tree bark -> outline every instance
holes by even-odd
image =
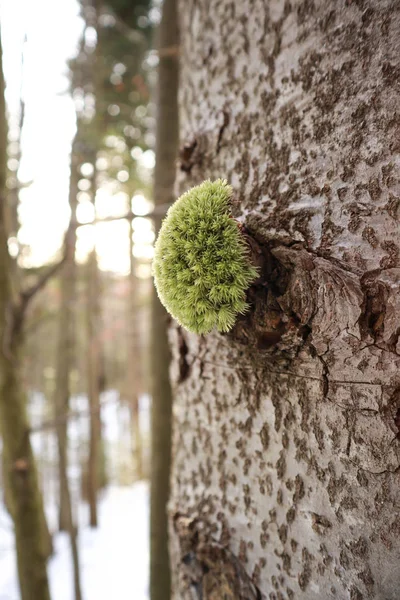
[[[13,289],[12,266],[7,247],[7,233],[5,225],[7,142],[7,125],[4,93],[5,87],[2,65],[2,50],[0,41],[0,316],[0,338],[1,342],[0,357],[0,423],[3,445],[6,485],[8,496],[10,512],[14,523],[19,581],[22,600],[50,600],[46,566],[46,552],[44,535],[42,498],[40,493],[35,461],[30,443],[28,418],[26,411],[26,399],[21,382],[20,361],[22,342],[22,323],[20,319],[19,297]]]
[[[181,158],[178,183],[181,192],[208,178],[225,177],[234,187],[233,213],[262,248],[266,264],[261,283],[249,289],[250,310],[228,335],[194,336],[173,328],[174,429],[171,511],[174,598],[305,599],[396,600],[400,591],[399,494],[400,437],[399,250],[399,138],[400,4],[388,1],[264,1],[199,0],[181,3]]]
[[[170,354],[167,333],[167,315],[153,289],[152,305],[151,357],[152,389],[151,430],[151,474],[150,539],[150,600],[167,600],[170,596],[170,568],[169,564],[167,507],[169,492],[170,462],[171,456],[171,416],[172,398],[169,377]],[[177,99],[178,73],[177,46],[179,42],[176,9],[176,0],[166,0],[163,4],[163,13],[158,35],[159,58],[157,100],[156,161],[154,183],[154,202],[157,207],[172,201],[178,138],[178,114]],[[159,216],[154,219],[156,232],[162,223]],[[162,52],[171,48],[173,52]]]

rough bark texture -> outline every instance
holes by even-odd
[[[172,395],[169,377],[170,353],[167,334],[168,319],[166,311],[160,303],[153,289],[152,304],[151,361],[152,395],[151,424],[151,473],[150,540],[150,600],[170,600],[170,573],[169,562],[167,505],[168,501],[171,453],[171,425]],[[156,206],[162,206],[173,201],[173,189],[175,178],[175,164],[178,146],[178,108],[177,104],[178,74],[177,46],[178,38],[176,0],[165,0],[163,4],[163,13],[158,35],[159,60],[157,99],[156,163],[154,181],[154,202]],[[156,231],[160,228],[161,218],[157,216],[154,221]]]
[[[14,523],[19,584],[22,600],[50,600],[46,566],[47,540],[45,535],[42,500],[39,488],[36,466],[29,435],[29,425],[26,409],[26,399],[22,384],[20,368],[22,341],[22,315],[18,301],[21,297],[13,293],[12,266],[7,247],[7,232],[5,226],[7,139],[7,126],[4,93],[5,86],[2,65],[2,50],[0,41],[0,424],[3,446],[5,477],[10,512]]]
[[[235,188],[234,214],[264,249],[263,283],[248,291],[252,308],[229,335],[193,336],[171,328],[174,353],[173,378],[175,388],[173,465],[170,507],[174,535],[171,543],[175,598],[366,599],[396,600],[400,589],[400,528],[398,516],[400,489],[400,383],[399,142],[400,2],[391,1],[269,1],[193,0],[181,3],[181,152],[179,193],[207,178],[225,177]]]

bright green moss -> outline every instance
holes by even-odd
[[[250,284],[257,278],[257,270],[249,264],[248,249],[237,223],[230,215],[230,200],[233,189],[223,180],[206,181],[183,194],[170,208],[163,222],[155,247],[155,254],[153,264],[155,283],[161,302],[175,319],[187,330],[200,334],[209,332],[215,328],[222,332],[231,329],[238,313],[244,313],[247,308],[245,293]]]

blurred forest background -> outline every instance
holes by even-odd
[[[155,48],[157,28],[161,18],[161,0],[34,0],[3,0],[0,5],[2,57],[1,97],[5,97],[1,118],[3,234],[9,250],[0,257],[2,309],[14,298],[9,323],[2,323],[3,343],[0,412],[0,600],[106,598],[143,600],[148,597],[148,480],[150,472],[150,378],[151,263],[155,233],[155,212],[153,193],[156,135],[156,85],[159,56]],[[43,554],[49,562],[50,593],[40,580]],[[15,473],[9,478],[10,464],[26,442],[26,463],[14,463]],[[12,369],[17,359],[23,372],[18,375]],[[29,442],[37,462],[32,470]],[[37,527],[42,531],[39,545]]]

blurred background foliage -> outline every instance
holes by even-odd
[[[37,225],[26,217],[27,207],[39,202],[35,172],[29,178],[29,138],[32,127],[32,95],[25,90],[24,77],[34,77],[42,67],[29,62],[30,32],[29,25],[19,46],[3,40],[6,58],[19,53],[21,78],[18,98],[7,99],[8,132],[7,189],[4,207],[13,286],[23,291],[30,286],[38,286],[23,314],[23,334],[18,342],[21,349],[21,389],[26,395],[31,443],[36,457],[40,485],[51,534],[58,530],[68,530],[73,547],[79,527],[102,525],[97,514],[97,505],[113,486],[129,486],[150,476],[150,371],[151,265],[155,228],[152,216],[156,134],[156,94],[158,54],[155,48],[155,31],[161,19],[161,0],[80,0],[79,5],[79,32],[73,57],[64,57],[69,82],[67,90],[58,90],[56,94],[72,98],[75,116],[69,129],[70,155],[65,154],[65,162],[70,167],[69,180],[53,191],[65,234],[59,236],[59,250],[40,254],[28,237]],[[3,500],[0,517],[7,514],[7,487],[6,440],[4,436],[0,489]],[[50,215],[35,212],[41,239],[50,236],[53,225]],[[39,124],[44,133],[64,123],[53,124],[50,117]],[[72,509],[71,518],[62,516],[67,495]],[[8,8],[1,6],[0,17],[3,35]],[[12,88],[13,81],[10,68],[6,69],[6,83]],[[48,270],[63,257],[62,263],[49,278]],[[76,590],[80,585],[75,572],[75,598],[81,597]]]

